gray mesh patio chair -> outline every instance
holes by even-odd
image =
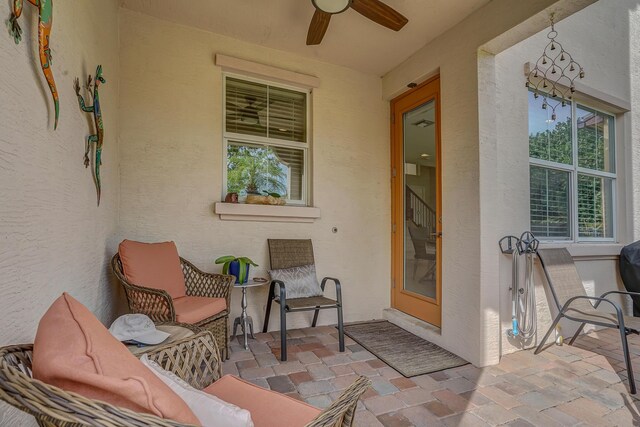
[[[423,278],[429,277],[434,273],[436,265],[436,239],[432,236],[435,231],[427,227],[419,227],[409,222],[408,228],[410,236],[414,249],[414,254],[413,279],[415,279],[417,271],[419,265],[419,261],[424,260],[430,262],[430,266]]]
[[[263,332],[267,333],[271,308],[273,302],[279,303],[280,309],[281,361],[287,361],[286,324],[286,314],[293,312],[310,311],[315,311],[312,323],[312,327],[316,326],[319,310],[324,309],[336,309],[338,318],[339,348],[340,352],[345,352],[341,288],[340,282],[337,278],[326,277],[321,280],[321,288],[323,292],[327,281],[334,282],[336,289],[336,300],[330,299],[323,296],[318,296],[302,298],[286,298],[286,284],[278,280],[271,281],[266,309]],[[312,242],[311,240],[273,239],[268,239],[271,269],[284,269],[309,265],[315,265]],[[276,293],[276,285],[280,287]]]
[[[566,248],[555,248],[553,249],[538,249],[537,253],[540,260],[555,303],[559,312],[549,329],[536,349],[535,354],[539,353],[560,320],[564,318],[580,323],[579,328],[569,342],[571,346],[586,324],[618,329],[620,333],[631,394],[636,394],[636,387],[631,364],[627,335],[632,334],[639,334],[640,324],[640,319],[623,315],[620,306],[615,302],[606,297],[611,294],[618,294],[630,296],[640,295],[636,293],[620,291],[611,291],[603,293],[600,297],[587,296],[573,259]],[[598,309],[602,302],[614,309],[615,313],[606,312]]]

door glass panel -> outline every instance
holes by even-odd
[[[403,114],[404,162],[404,242],[404,289],[422,296],[437,299],[436,230],[437,213],[436,208],[437,170],[435,101],[433,100]]]

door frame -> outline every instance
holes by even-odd
[[[391,247],[392,251],[391,268],[391,306],[414,317],[418,318],[438,327],[441,327],[442,301],[442,186],[441,131],[440,75],[429,79],[395,98],[391,102],[391,197]],[[436,216],[436,298],[434,299],[404,290],[404,284],[405,262],[404,258],[405,244],[405,199],[403,124],[403,114],[432,100],[435,100],[436,118],[435,122],[436,130]]]

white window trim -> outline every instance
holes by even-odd
[[[226,197],[227,191],[227,151],[229,142],[237,141],[243,143],[275,146],[302,150],[304,154],[303,172],[302,177],[303,182],[302,195],[302,201],[286,199],[287,205],[300,207],[311,206],[311,174],[310,174],[312,138],[311,129],[311,89],[306,89],[296,86],[284,84],[277,81],[272,81],[236,73],[223,71],[222,74],[223,83],[222,100],[222,109],[223,113],[222,118],[222,157],[223,165],[222,169],[223,173],[222,186],[222,201]],[[288,89],[306,94],[306,142],[297,142],[265,137],[245,135],[226,131],[226,99],[227,77],[229,77],[280,88]]]
[[[573,164],[569,165],[546,160],[529,157],[529,165],[537,166],[555,170],[570,172],[570,206],[571,236],[564,239],[540,238],[541,242],[550,244],[583,243],[598,243],[609,244],[618,242],[618,200],[617,196],[619,167],[618,160],[619,147],[618,140],[618,113],[610,112],[586,102],[577,95],[571,102],[571,135]],[[600,171],[579,167],[578,162],[577,111],[578,104],[599,113],[605,114],[614,118],[613,139],[615,173]],[[580,237],[579,233],[578,208],[578,174],[587,175],[612,179],[612,217],[613,237],[607,238]],[[531,215],[528,221],[531,225]]]
[[[217,202],[214,205],[214,212],[219,215],[221,220],[240,221],[277,222],[302,223],[311,223],[320,218],[320,209],[316,207],[290,206],[278,206]]]
[[[281,82],[285,84],[290,84],[298,87],[310,89],[320,87],[320,79],[315,76],[255,62],[226,55],[217,52],[214,56],[215,64],[223,69],[224,72],[228,71],[238,73],[244,76],[250,75],[265,79],[269,81]]]

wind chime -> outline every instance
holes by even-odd
[[[558,35],[554,25],[554,14],[550,15],[551,28],[547,36],[549,40],[542,54],[528,74],[525,86],[533,90],[534,98],[542,97],[542,109],[551,110],[551,121],[556,120],[556,108],[560,106],[564,107],[570,102],[575,91],[575,80],[584,78],[585,73],[581,65],[577,62],[573,58],[556,39]]]

